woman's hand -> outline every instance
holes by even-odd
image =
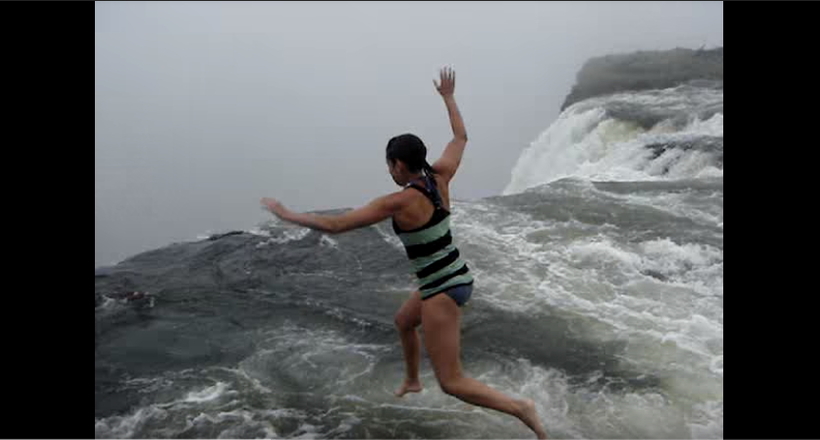
[[[261,203],[266,209],[280,218],[285,219],[285,218],[289,212],[289,210],[283,206],[280,202],[275,199],[266,197],[261,199]]]
[[[434,85],[441,96],[445,98],[453,96],[454,92],[455,82],[455,74],[452,68],[446,67],[441,69],[440,74],[440,81],[437,85],[435,78],[433,81]]]

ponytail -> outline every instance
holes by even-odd
[[[430,164],[425,159],[422,166],[422,170],[429,179],[430,180],[432,185],[436,186],[435,174],[436,174],[434,170]]]
[[[436,174],[431,165],[425,159],[421,168],[425,173],[426,174],[431,177],[435,174]]]
[[[426,180],[428,184],[435,206],[438,208],[442,206],[442,202],[437,188],[437,183],[435,179],[435,171],[425,159],[422,166],[422,170],[426,176]]]

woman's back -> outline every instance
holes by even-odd
[[[400,230],[409,231],[417,229],[425,225],[433,216],[435,209],[433,202],[422,191],[408,188],[404,191],[411,191],[414,193],[405,207],[393,217]],[[435,175],[436,185],[441,202],[441,207],[450,213],[450,205],[448,183],[441,176]],[[420,179],[416,184],[428,190],[427,183]]]

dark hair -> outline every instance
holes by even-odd
[[[418,136],[408,133],[393,137],[389,141],[386,148],[386,156],[389,161],[394,164],[396,160],[402,161],[407,167],[409,172],[414,172],[424,171],[431,179],[435,173],[430,165],[426,160],[427,149],[423,142]],[[433,180],[434,185],[436,180]]]

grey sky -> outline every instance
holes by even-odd
[[[358,206],[397,188],[385,170],[384,147],[391,136],[410,131],[427,143],[432,163],[451,136],[445,109],[431,82],[440,65],[453,64],[457,73],[456,95],[471,140],[452,190],[454,199],[473,199],[501,193],[520,152],[552,123],[583,62],[592,56],[637,50],[723,46],[723,2],[452,2],[313,2],[96,2],[95,13],[95,265],[113,263],[133,254],[206,233],[251,227],[270,216],[259,208],[258,199],[268,195],[299,211]]]

